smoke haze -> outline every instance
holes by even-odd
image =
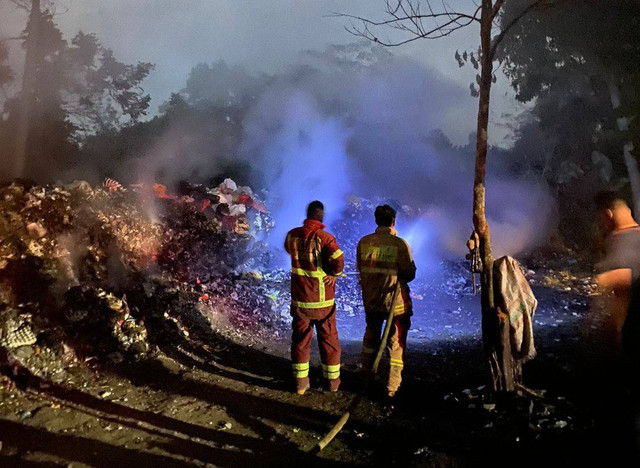
[[[324,53],[305,54],[298,65],[280,76],[260,98],[245,120],[241,156],[248,164],[260,170],[270,194],[270,206],[279,225],[274,237],[277,246],[287,229],[300,224],[307,203],[318,198],[327,204],[328,224],[344,207],[349,193],[374,199],[392,199],[419,209],[424,212],[417,221],[398,225],[401,234],[412,244],[417,257],[432,266],[438,258],[463,255],[466,241],[472,229],[471,216],[473,171],[475,146],[471,144],[461,147],[453,146],[439,129],[447,130],[456,125],[462,116],[475,115],[477,101],[468,96],[466,90],[450,82],[433,70],[406,58],[397,58],[373,47],[331,47]],[[512,175],[490,156],[487,200],[489,221],[493,227],[496,254],[518,254],[544,241],[554,219],[553,200],[536,181]]]
[[[69,38],[78,28],[97,33],[107,47],[113,47],[116,55],[124,61],[149,60],[160,64],[150,78],[151,91],[157,96],[181,89],[186,71],[198,61],[216,62],[225,57],[231,66],[244,65],[252,79],[248,99],[242,100],[242,90],[212,89],[212,95],[230,97],[230,101],[249,103],[247,111],[237,116],[231,107],[224,122],[239,129],[239,142],[228,148],[238,148],[238,154],[224,153],[227,146],[207,151],[207,138],[217,130],[185,121],[169,127],[160,139],[140,150],[139,165],[126,161],[119,174],[147,179],[161,173],[172,179],[201,179],[218,174],[228,158],[243,162],[254,171],[254,184],[266,188],[278,227],[272,236],[277,247],[285,231],[301,222],[307,202],[320,198],[327,206],[328,224],[344,209],[347,195],[396,200],[420,209],[423,214],[415,224],[398,227],[421,257],[433,259],[461,254],[471,229],[471,212],[474,145],[465,143],[475,124],[477,101],[469,96],[468,83],[473,76],[457,72],[453,44],[428,46],[428,60],[407,48],[414,57],[395,55],[375,46],[346,44],[340,21],[321,16],[332,11],[299,9],[293,1],[265,12],[263,6],[253,9],[230,2],[193,2],[177,15],[174,3],[146,1],[125,7],[121,0],[113,0],[129,13],[125,16],[106,4],[72,3],[70,13],[57,18]],[[553,203],[542,185],[504,170],[499,159],[489,156],[487,187],[487,208],[497,253],[517,254],[543,241],[554,219]],[[342,45],[327,45],[327,35],[317,34],[318,25],[309,23],[308,18],[323,18],[321,22]],[[499,83],[494,92],[492,120],[495,124],[502,94]],[[202,39],[231,29],[236,34],[219,41]],[[463,49],[477,46],[466,31],[458,45]],[[381,8],[368,2],[354,6],[366,13]],[[492,125],[490,134],[498,142],[505,133]],[[163,25],[177,33],[157,40]],[[272,29],[277,26],[287,39],[268,39],[277,37]],[[14,24],[6,30],[11,35],[22,29]],[[342,2],[332,2],[333,11],[342,11]],[[141,9],[147,12],[148,22],[139,21]],[[268,30],[249,33],[265,22]],[[295,54],[305,46],[315,51]],[[450,65],[436,69],[426,63]],[[276,14],[283,7],[289,16]],[[302,29],[312,30],[309,40]],[[260,72],[275,73],[271,76],[259,76]],[[219,88],[224,80],[210,83]],[[210,34],[195,37],[198,30]]]

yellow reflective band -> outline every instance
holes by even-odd
[[[320,270],[321,271],[314,271],[306,270],[298,268],[292,268],[291,273],[295,275],[302,276],[317,278],[322,278],[327,275],[326,274],[326,273]]]
[[[392,276],[397,276],[399,270],[395,269],[379,268],[373,267],[369,267],[363,266],[360,270],[361,273],[374,274],[382,274]]]
[[[374,348],[365,347],[363,346],[362,352],[365,354],[372,354],[376,352],[377,350]]]
[[[338,258],[343,255],[343,251],[339,249],[338,249],[330,256],[330,260],[334,260]]]
[[[317,280],[319,280],[319,302],[324,302],[326,298],[325,284],[324,283],[323,277],[321,277]],[[326,276],[324,272],[319,267],[319,271],[325,276]]]
[[[339,371],[341,366],[340,364],[332,365],[327,365],[323,364],[322,366],[324,371],[330,372],[334,372]]]
[[[335,302],[335,299],[332,299],[319,302],[308,302],[292,301],[292,305],[299,308],[308,309],[318,309],[332,306]]]
[[[341,364],[331,365],[322,364],[323,371],[323,375],[325,378],[332,379],[338,378],[340,375],[340,370]]]
[[[401,360],[394,359],[390,359],[390,365],[392,366],[403,367],[403,361]]]
[[[307,363],[292,363],[292,368],[294,377],[297,378],[303,378],[308,377],[310,365],[309,362],[305,362]]]
[[[366,244],[361,246],[360,256],[362,260],[366,261],[391,262],[391,263],[397,261],[398,253],[398,249],[396,246],[388,245],[383,245],[377,246]]]

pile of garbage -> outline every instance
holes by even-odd
[[[65,354],[77,358],[105,360],[115,362],[139,358],[157,350],[157,345],[176,337],[186,337],[194,327],[211,328],[202,318],[222,316],[232,329],[277,328],[282,326],[278,302],[270,292],[269,280],[253,269],[268,261],[270,250],[252,234],[274,226],[265,205],[249,187],[239,187],[229,178],[217,187],[209,188],[181,183],[175,195],[159,184],[124,187],[111,179],[98,188],[80,180],[67,185],[39,186],[19,180],[0,188],[0,345],[9,351],[31,346],[31,352],[20,352],[27,355]]]
[[[261,195],[228,179],[213,188],[181,182],[172,189],[160,184],[139,184],[126,187],[109,178],[102,186],[94,187],[83,181],[43,187],[19,180],[0,188],[0,346],[10,349],[29,347],[80,357],[117,362],[141,357],[153,352],[164,342],[192,337],[194,332],[214,329],[236,338],[258,341],[275,338],[289,328],[289,269],[272,269],[274,251],[264,242],[274,224]],[[392,200],[368,200],[351,196],[340,219],[329,226],[345,254],[347,275],[338,281],[337,307],[343,320],[364,314],[355,263],[357,241],[374,230],[373,214],[376,204],[389,203],[397,210],[399,220],[407,226],[422,216],[421,211]],[[442,261],[436,281],[418,277],[412,284],[412,299],[429,307],[448,297],[455,300],[474,294],[467,262]],[[573,265],[558,265],[556,270],[540,263],[540,272],[526,271],[533,284],[547,285],[558,277],[558,287],[591,290],[591,282],[569,272]],[[554,271],[559,273],[549,278],[542,276]]]

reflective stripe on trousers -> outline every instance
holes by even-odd
[[[335,304],[330,312],[324,317],[320,319],[311,319],[306,316],[303,310],[292,308],[292,344],[291,348],[292,362],[297,363],[303,362],[306,366],[306,376],[308,374],[310,355],[310,346],[313,334],[314,327],[317,332],[321,360],[323,364],[323,373],[326,378],[333,379],[338,378],[340,374],[340,363],[341,351],[335,318],[336,314]]]
[[[328,379],[331,380],[338,378],[339,378],[340,374],[340,364],[332,365],[330,365],[322,364],[323,372],[323,376]]]
[[[309,362],[305,362],[307,363],[292,363],[292,368],[294,377],[297,378],[303,378],[308,377],[310,365]]]

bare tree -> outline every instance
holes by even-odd
[[[477,77],[478,91],[472,84],[472,91],[479,96],[473,204],[473,225],[480,241],[479,246],[482,263],[481,288],[482,325],[484,347],[489,360],[493,391],[512,391],[515,387],[516,371],[511,354],[507,319],[495,309],[493,287],[493,260],[490,231],[485,212],[485,182],[490,94],[493,77],[493,66],[497,50],[502,40],[516,22],[533,9],[547,8],[562,0],[533,0],[505,24],[498,26],[504,0],[481,0],[479,5],[474,2],[469,11],[454,11],[445,0],[436,2],[425,0],[385,0],[386,19],[377,21],[354,15],[344,14],[336,15],[349,19],[350,24],[346,29],[351,33],[388,47],[398,46],[421,39],[436,39],[446,37],[458,30],[474,24],[480,25],[480,46],[477,60],[471,54],[470,59],[475,67],[481,70]],[[384,31],[389,32],[389,28],[395,30],[393,38],[379,36]],[[462,64],[460,56],[456,53],[456,58]],[[465,51],[464,60],[468,57]]]

